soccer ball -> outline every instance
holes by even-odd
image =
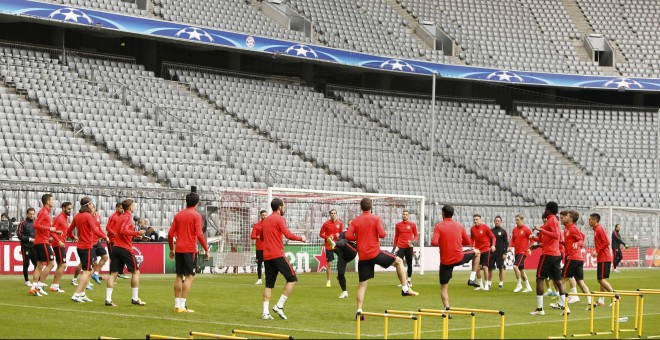
[[[524,82],[523,78],[516,74],[512,72],[508,71],[497,71],[490,73],[487,77],[487,79],[497,80],[499,81],[520,82]]]
[[[380,68],[383,69],[393,70],[404,71],[408,71],[410,72],[415,71],[414,67],[408,63],[399,59],[391,59],[381,63]]]
[[[210,34],[204,30],[200,28],[196,27],[187,27],[178,31],[175,35],[176,37],[191,40],[203,41],[208,42],[213,42],[214,40]]]
[[[318,58],[318,56],[316,52],[311,48],[309,46],[300,44],[297,44],[290,47],[285,50],[285,53],[290,55],[307,57],[312,58]]]
[[[77,9],[73,8],[61,8],[51,13],[48,18],[56,20],[64,21],[69,22],[82,23],[93,24],[92,19],[88,15],[81,11]]]

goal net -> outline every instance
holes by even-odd
[[[210,241],[214,259],[211,271],[218,273],[256,273],[255,245],[250,235],[253,224],[258,221],[259,211],[265,210],[270,214],[270,201],[274,198],[282,198],[286,206],[285,218],[291,231],[298,235],[306,235],[308,243],[285,240],[285,253],[292,266],[298,273],[325,271],[324,241],[319,235],[321,227],[329,218],[329,211],[333,209],[337,211],[337,218],[342,221],[346,231],[349,221],[361,214],[359,202],[363,197],[370,197],[373,201],[373,212],[382,218],[387,237],[381,240],[382,249],[388,250],[392,249],[396,222],[401,221],[403,209],[409,211],[411,221],[417,224],[419,236],[418,244],[423,245],[425,232],[424,217],[424,196],[415,196],[325,191],[282,188],[270,188],[266,190],[240,191],[227,191],[217,194],[216,205],[207,206],[207,216],[212,225]],[[422,252],[416,249],[413,270],[422,274],[424,257]],[[336,260],[332,264],[334,273]]]

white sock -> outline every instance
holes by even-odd
[[[522,286],[522,281],[523,280],[519,279],[517,281],[517,286]]]
[[[180,308],[180,298],[175,298],[175,308]]]
[[[180,308],[186,308],[186,300],[188,299],[182,298],[180,298]]]
[[[112,301],[112,298],[113,288],[106,288],[106,301]]]
[[[560,306],[564,306],[566,296],[564,295],[560,295],[558,301],[558,305]]]
[[[357,313],[362,313],[362,309],[357,309]]]
[[[469,280],[474,281],[476,277],[476,273],[475,271],[471,271]]]
[[[487,286],[489,286],[489,288],[492,284],[492,282],[490,281],[486,281]]]
[[[138,300],[138,289],[140,288],[133,288],[131,289],[132,293],[132,299],[134,300]]]
[[[539,308],[543,309],[543,295],[537,295],[537,308]]]
[[[570,292],[573,293],[577,293],[577,288],[571,288]]]
[[[406,285],[402,285],[402,290],[403,292],[407,292],[409,291],[409,287],[406,283]]]
[[[411,282],[412,278],[411,280],[411,277],[408,277],[407,280],[409,282]]]
[[[528,289],[532,289],[531,288],[529,281],[525,281],[526,285],[527,290]]]
[[[604,297],[599,297],[598,302],[602,304],[604,304]]]
[[[282,294],[277,304],[277,307],[282,308],[284,308],[284,305],[288,297]]]
[[[590,306],[592,303],[592,298],[591,296],[587,296],[587,302]]]
[[[547,291],[548,293],[552,293],[552,289],[550,288],[548,288]]]
[[[264,301],[263,304],[263,314],[269,314],[269,302]]]
[[[503,286],[504,282],[500,281],[502,282],[499,282],[499,286]]]
[[[98,275],[98,272],[96,271],[95,270],[93,274],[95,275]]]

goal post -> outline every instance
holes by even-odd
[[[425,243],[426,228],[425,223],[425,196],[390,194],[382,194],[286,188],[276,187],[268,187],[267,192],[267,202],[271,202],[274,197],[282,198],[287,208],[285,217],[291,230],[297,233],[301,233],[307,236],[309,244],[321,247],[324,241],[318,236],[322,224],[329,219],[328,212],[332,209],[337,210],[337,215],[344,225],[344,230],[348,229],[348,221],[360,215],[361,211],[359,204],[362,198],[367,197],[373,199],[373,213],[381,217],[387,236],[381,240],[381,248],[392,248],[396,223],[400,221],[403,210],[409,210],[410,220],[418,226],[418,252],[419,259],[413,269],[420,275],[424,275],[424,254],[423,247]]]

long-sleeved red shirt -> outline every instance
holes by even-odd
[[[360,260],[368,260],[376,257],[381,252],[379,238],[384,238],[386,234],[380,217],[367,211],[356,217],[350,225],[345,235],[346,239],[350,241],[357,241],[358,249],[358,253]]]
[[[35,239],[34,244],[45,244],[49,243],[49,239],[51,234],[50,229],[52,225],[51,211],[48,207],[44,206],[39,212],[34,222],[35,235]]]
[[[115,229],[117,219],[123,214],[118,213],[120,212],[115,211],[109,218],[107,223],[106,226],[106,231],[110,242],[114,243],[116,241],[114,241],[117,236],[117,232]]]
[[[525,225],[517,226],[512,230],[511,242],[511,246],[513,246],[515,250],[515,254],[524,254],[528,251],[530,242],[530,236],[532,235],[532,231]]]
[[[262,227],[261,238],[264,243],[263,256],[265,261],[285,256],[282,240],[282,236],[285,236],[288,240],[302,241],[302,237],[296,235],[291,233],[284,218],[277,210],[267,217],[262,222]]]
[[[332,237],[333,241],[338,241],[338,235],[342,232],[344,227],[342,221],[338,220],[333,221],[329,219],[329,220],[324,223],[319,233],[320,237],[325,240],[329,237]],[[324,242],[326,250],[332,250],[331,246],[328,242]]]
[[[60,246],[60,242],[66,243],[66,235],[69,227],[68,220],[68,216],[62,211],[55,219],[53,223],[53,227],[57,230],[62,232],[62,234],[53,233],[52,236],[51,246],[54,248]]]
[[[583,248],[585,235],[583,234],[575,224],[570,224],[565,226],[564,231],[564,237],[566,256],[569,260],[584,261],[584,257],[582,252]],[[577,244],[577,248],[573,248],[573,244]]]
[[[256,250],[258,250],[263,251],[264,247],[264,242],[261,240],[262,224],[263,221],[259,221],[253,225],[251,233],[250,238],[256,241]]]
[[[600,224],[597,224],[594,229],[594,233],[595,249],[597,253],[597,262],[612,262],[613,260],[612,254],[610,248],[610,242],[604,229]]]
[[[411,241],[415,241],[418,239],[418,235],[417,228],[416,224],[408,220],[409,221],[401,221],[396,224],[395,231],[394,242],[394,246],[400,248],[409,248],[411,247],[409,243]]]
[[[561,232],[559,227],[559,223],[555,215],[550,215],[547,219],[546,223],[540,227],[539,236],[532,239],[533,240],[539,242],[541,246],[543,255],[556,256],[561,256],[560,247],[560,242]]]
[[[67,234],[68,238],[75,238],[73,231],[77,229],[78,236],[77,249],[90,249],[98,242],[98,238],[106,238],[106,234],[98,227],[96,218],[90,212],[83,212],[76,215],[68,229]]]
[[[208,254],[208,246],[202,230],[202,216],[197,212],[195,207],[189,207],[191,208],[186,208],[177,213],[174,218],[168,234],[168,241],[170,250],[175,249],[175,253],[197,253],[197,241],[199,240],[204,249]],[[174,239],[176,236],[176,250],[174,247]]]
[[[133,238],[139,235],[139,231],[135,231],[135,228],[133,220],[132,214],[127,211],[115,220],[115,225],[113,229],[116,233],[116,236],[113,242],[113,246],[123,248],[127,250],[132,253],[133,251],[133,245],[132,247]]]
[[[486,224],[482,224],[478,226],[473,226],[471,229],[471,239],[474,246],[477,249],[481,252],[486,252],[490,251],[490,248],[496,244],[496,239],[490,228]]]
[[[443,221],[435,225],[431,243],[432,246],[439,246],[440,260],[441,264],[446,265],[451,265],[457,263],[462,260],[464,255],[463,246],[470,246],[472,243],[465,230],[464,226],[450,218],[445,218]]]

